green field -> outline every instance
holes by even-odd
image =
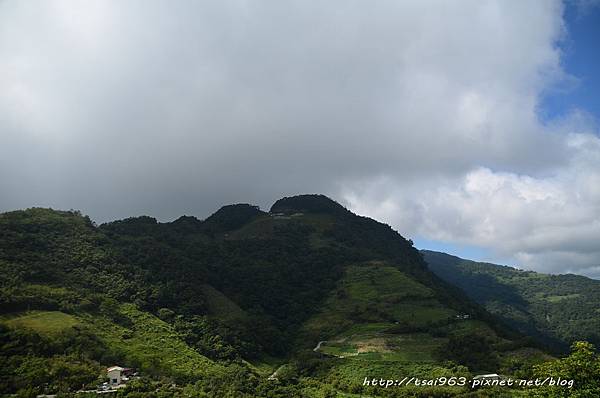
[[[341,358],[367,360],[403,361],[412,362],[436,362],[435,353],[447,339],[439,338],[434,338],[425,333],[395,335],[372,333],[370,334],[359,334],[349,337],[331,340],[321,345],[320,352]]]
[[[578,298],[582,295],[578,293],[573,293],[575,294],[561,295],[557,295],[549,296],[545,297],[546,300],[552,303],[557,303],[566,300],[574,299]]]
[[[5,318],[3,322],[10,327],[17,328],[24,328],[32,330],[40,334],[47,335],[55,334],[79,324],[79,320],[73,316],[57,311],[32,311],[20,315],[7,318]]]

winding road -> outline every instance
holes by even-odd
[[[317,352],[320,348],[322,344],[326,342],[325,340],[323,341],[319,341],[315,348],[312,350],[315,352]]]
[[[280,370],[285,366],[285,364],[280,366],[266,379],[271,380],[277,380],[277,375]]]

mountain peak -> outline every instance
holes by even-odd
[[[203,222],[196,217],[192,216],[183,215],[170,223],[171,225],[181,232],[192,233],[201,230]]]
[[[205,220],[205,225],[214,232],[221,232],[235,229],[240,227],[255,217],[264,213],[260,210],[258,206],[244,203],[227,205],[220,208],[220,209]]]
[[[298,212],[340,214],[346,214],[350,213],[347,209],[335,201],[322,194],[304,194],[280,199],[273,204],[270,210],[271,213],[294,213]]]

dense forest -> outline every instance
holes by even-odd
[[[443,253],[428,251],[422,251],[431,270],[444,280],[463,289],[469,296],[508,324],[524,333],[534,336],[554,350],[565,352],[572,343],[578,340],[587,340],[596,345],[600,345],[600,281],[577,275],[550,275],[528,271],[524,271],[511,267],[466,260]]]
[[[536,339],[512,329],[457,288],[432,274],[418,249],[387,225],[354,214],[323,195],[304,195],[278,200],[267,213],[249,204],[226,205],[204,221],[187,215],[167,224],[145,216],[98,225],[78,212],[36,208],[0,214],[0,393],[25,397],[58,393],[96,396],[95,390],[106,382],[106,368],[115,364],[134,369],[137,375],[112,394],[131,397],[353,397],[364,395],[392,397],[503,396],[545,394],[544,389],[529,390],[483,389],[473,392],[467,387],[450,386],[385,388],[364,384],[365,378],[378,378],[455,376],[468,378],[486,371],[518,377],[534,377],[541,368],[555,373],[564,371]],[[573,355],[584,353],[596,361],[594,349],[579,345]]]

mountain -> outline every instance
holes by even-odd
[[[521,270],[506,266],[472,261],[439,252],[423,250],[422,252],[430,270],[446,281],[461,288],[475,301],[516,329],[526,334],[534,336],[557,350],[564,350],[576,340],[587,340],[597,345],[600,344],[600,281],[576,275],[552,275]]]
[[[267,213],[247,203],[224,206],[204,221],[188,215],[164,224],[146,215],[98,225],[78,212],[36,208],[0,214],[0,393],[27,396],[92,388],[103,381],[105,368],[115,364],[136,369],[142,377],[129,383],[119,396],[268,397],[329,397],[363,393],[372,396],[471,396],[468,387],[444,386],[406,387],[389,390],[364,384],[365,377],[396,378],[402,374],[423,378],[448,375],[469,377],[476,371],[528,376],[534,364],[550,358],[532,340],[507,327],[460,290],[431,273],[418,249],[389,226],[355,214],[323,195],[303,195],[279,199]]]

